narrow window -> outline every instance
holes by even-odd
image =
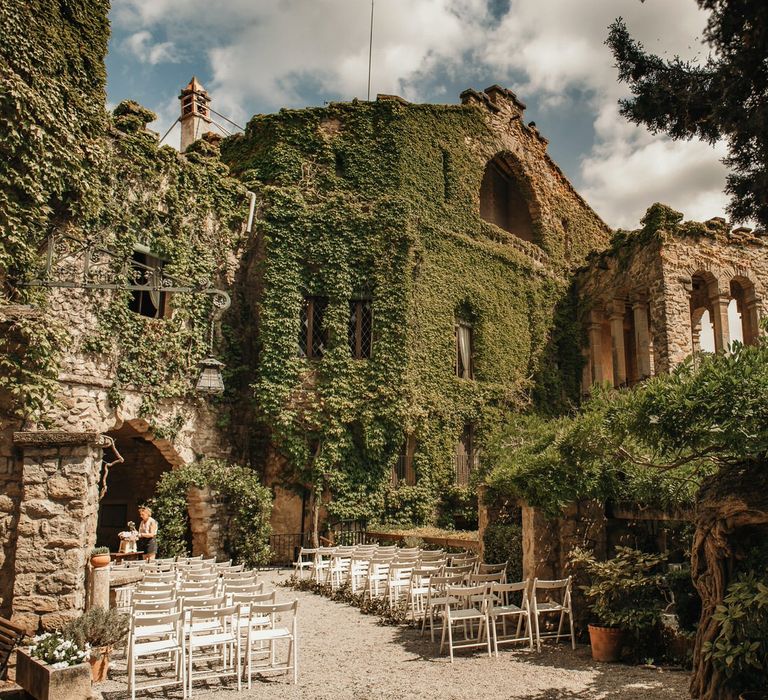
[[[370,299],[349,301],[349,314],[348,337],[351,356],[356,359],[367,359],[371,357],[372,341],[372,303]]]
[[[533,225],[526,198],[526,193],[506,160],[499,156],[490,161],[486,167],[479,194],[481,218],[513,234],[526,241],[535,242]]]
[[[133,290],[129,306],[130,310],[143,316],[151,318],[163,318],[167,316],[169,309],[167,292],[161,291],[162,271],[164,264],[163,260],[148,253],[134,251],[130,261],[131,284],[149,287],[148,289]]]
[[[443,185],[444,201],[449,201],[451,193],[450,182],[451,160],[450,154],[447,150],[442,150],[442,165]]]
[[[456,483],[459,485],[465,485],[469,484],[470,476],[475,467],[476,457],[474,445],[474,428],[472,424],[465,424],[460,438],[456,445],[455,458],[455,467]]]
[[[307,297],[304,301],[301,311],[298,348],[300,356],[310,359],[318,359],[323,356],[327,343],[327,333],[324,322],[324,317],[327,304],[327,298],[321,297]]]
[[[397,460],[394,466],[392,474],[392,483],[395,487],[399,484],[416,485],[416,475],[413,466],[413,460],[416,446],[415,437],[409,434],[404,442]]]
[[[462,321],[457,321],[455,325],[455,364],[456,376],[463,379],[474,379],[473,354],[473,338],[472,327],[469,323]]]

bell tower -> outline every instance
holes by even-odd
[[[211,100],[207,92],[194,75],[188,85],[181,91],[179,98],[181,105],[181,112],[179,120],[181,125],[181,142],[180,149],[183,153],[191,144],[201,137],[211,123],[209,104]]]

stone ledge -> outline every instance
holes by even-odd
[[[13,442],[15,446],[31,446],[35,447],[52,446],[63,446],[82,445],[99,444],[101,440],[101,434],[97,432],[40,431],[13,432]]]

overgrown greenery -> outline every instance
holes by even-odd
[[[582,359],[573,334],[555,330],[555,306],[568,293],[563,273],[606,240],[605,226],[574,196],[551,197],[540,191],[542,211],[534,223],[540,245],[526,243],[479,218],[477,198],[486,162],[501,148],[481,109],[468,106],[406,105],[393,101],[346,104],[253,117],[244,135],[225,141],[221,152],[226,163],[259,197],[258,239],[246,264],[255,283],[244,292],[235,335],[243,340],[242,376],[255,367],[252,444],[265,452],[287,482],[300,485],[313,496],[316,513],[322,499],[332,517],[381,519],[404,525],[438,521],[441,495],[454,482],[453,453],[465,423],[475,424],[478,447],[503,414],[527,404],[535,377],[548,377],[536,399],[554,408],[578,397],[573,375]],[[329,299],[324,321],[328,342],[321,360],[309,361],[298,356],[299,318],[305,294]],[[373,298],[373,356],[365,360],[351,359],[348,344],[349,300],[363,296]],[[473,324],[475,381],[456,379],[454,325],[458,316]],[[390,488],[389,475],[407,434],[416,436],[414,466],[418,484]],[[534,182],[533,163],[545,157],[536,138],[531,139],[530,162],[519,166]],[[538,371],[556,352],[563,358],[564,373]],[[562,227],[571,226],[568,251]]]
[[[665,576],[662,566],[666,560],[665,556],[646,553],[626,547],[617,547],[615,557],[599,562],[593,552],[577,548],[572,551],[569,560],[571,566],[577,571],[583,571],[589,579],[589,584],[580,587],[588,601],[589,608],[598,624],[608,627],[616,627],[632,632],[637,638],[643,631],[659,625],[661,613],[668,602],[664,594],[666,590]]]
[[[507,563],[507,580],[515,582],[523,580],[522,559],[523,561],[522,526],[515,524],[508,524],[493,522],[487,526],[483,534],[484,546],[484,561],[489,564],[498,563]]]
[[[129,616],[119,612],[116,608],[104,609],[96,607],[92,607],[79,617],[67,623],[61,631],[65,638],[73,641],[79,648],[84,649],[88,643],[95,654],[99,648],[106,647],[110,650],[124,642],[128,634]]]
[[[705,61],[685,61],[677,57],[667,59],[648,53],[640,43],[632,39],[624,22],[620,19],[613,24],[607,42],[612,50],[619,69],[619,79],[629,84],[634,97],[622,103],[622,113],[633,122],[646,125],[654,132],[666,132],[675,139],[699,137],[711,143],[727,139],[729,155],[725,162],[731,169],[725,190],[731,194],[730,213],[736,221],[755,219],[768,226],[768,204],[764,195],[768,182],[768,137],[765,126],[768,115],[766,96],[768,73],[765,58],[768,53],[768,10],[763,0],[697,0],[698,7],[710,13],[702,40],[712,48]]]
[[[269,544],[271,505],[271,491],[261,484],[258,475],[251,469],[214,460],[204,460],[164,473],[157,485],[156,494],[150,504],[153,510],[153,516],[158,522],[158,547],[160,556],[167,557],[188,555],[189,512],[187,495],[190,488],[210,488],[215,503],[219,505],[219,516],[224,519],[219,523],[223,541],[223,551],[234,560],[249,567],[254,567],[268,563],[270,556]]]

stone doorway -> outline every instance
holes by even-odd
[[[120,427],[107,433],[115,442],[115,447],[125,461],[114,465],[109,470],[106,480],[107,491],[99,504],[98,521],[96,537],[97,546],[107,546],[112,551],[117,551],[119,544],[118,533],[126,529],[128,520],[139,524],[138,507],[153,497],[161,475],[182,462],[169,443],[155,440],[146,421],[125,421]]]

